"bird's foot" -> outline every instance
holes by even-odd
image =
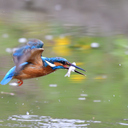
[[[23,81],[22,80],[18,80],[17,84],[18,83],[20,84],[17,86],[21,86],[23,83]]]

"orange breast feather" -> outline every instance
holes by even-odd
[[[38,77],[46,75],[55,71],[56,70],[54,70],[49,66],[45,67],[37,65],[33,65],[31,64],[27,66],[22,70],[20,72],[18,75],[13,77],[13,78],[20,79],[25,79]]]

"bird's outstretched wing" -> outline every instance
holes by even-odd
[[[43,42],[37,39],[32,39],[30,40],[29,40],[27,44],[21,47],[17,48],[16,49],[13,54],[13,59],[16,66],[16,72],[19,72],[20,71],[22,67],[19,65],[25,62],[28,62],[39,65],[42,65],[42,62],[41,55],[44,49],[42,48],[43,46]]]

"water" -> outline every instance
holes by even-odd
[[[24,84],[20,87],[17,86],[16,80],[13,80],[8,84],[4,86],[0,85],[0,127],[31,127],[35,128],[39,127],[48,128],[61,128],[59,127],[65,128],[69,127],[73,128],[77,128],[81,127],[88,128],[93,127],[91,128],[116,127],[121,128],[127,126],[128,116],[128,103],[127,101],[128,93],[127,79],[128,77],[127,64],[128,66],[127,55],[125,52],[127,48],[127,39],[124,37],[103,37],[75,36],[69,37],[61,34],[56,36],[51,32],[46,35],[51,35],[50,40],[45,40],[43,56],[51,57],[56,56],[60,56],[65,58],[71,62],[76,62],[76,64],[88,72],[85,72],[86,76],[82,76],[72,72],[70,77],[64,77],[68,70],[59,70],[54,73],[48,75],[43,77],[34,79],[24,80]],[[42,39],[42,33],[38,36],[28,32],[32,31],[36,32],[35,27],[42,31],[38,25],[33,28],[29,27],[24,29],[24,31],[19,29],[20,27],[18,26],[6,28],[6,25],[0,25],[4,29],[0,31],[1,38],[0,39],[0,81],[6,73],[14,64],[12,58],[10,54],[14,47],[18,45],[18,40],[23,37],[26,39],[29,37],[34,37]],[[94,42],[98,43],[98,47],[90,46]],[[5,33],[7,33],[6,36],[1,37]]]
[[[125,123],[123,122],[118,122],[114,123],[104,122],[97,120],[86,120],[74,119],[70,119],[62,118],[64,119],[53,118],[49,116],[45,116],[31,115],[11,115],[13,116],[9,116],[7,119],[1,120],[0,121],[0,126],[17,127],[36,128],[38,127],[43,128],[67,128],[65,127],[77,128],[82,127],[84,128],[93,127],[91,126],[96,127],[102,127],[104,126],[109,127],[107,126],[114,127],[126,126],[128,125],[127,121],[128,119],[124,119]]]
[[[4,91],[4,87],[7,88],[8,92],[1,92],[0,97],[1,106],[0,107],[0,126],[7,127],[30,127],[37,128],[35,127],[50,128],[60,128],[60,127],[64,128],[68,127],[75,128],[81,127],[85,128],[94,127],[120,127],[128,125],[126,116],[127,117],[125,112],[127,111],[128,107],[120,104],[120,101],[122,96],[118,95],[112,95],[109,97],[104,97],[104,95],[101,95],[101,92],[97,93],[90,93],[89,90],[92,92],[93,88],[90,90],[86,85],[78,84],[76,85],[71,83],[71,84],[63,86],[59,84],[56,87],[52,86],[48,86],[52,84],[46,84],[33,85],[26,80],[24,84],[20,87],[12,86],[2,86]],[[41,77],[38,81],[44,82]]]
[[[56,127],[54,128],[61,127],[85,127],[89,125],[89,122],[84,120],[76,119],[60,119],[54,118],[56,119],[49,117],[51,116],[46,116],[30,115],[13,115],[9,117],[8,116],[7,122],[12,121],[17,122],[17,124],[14,124],[12,125],[8,123],[6,125],[2,125],[4,126],[23,127]],[[97,121],[97,122],[94,123],[101,123]],[[24,123],[27,122],[27,125]]]

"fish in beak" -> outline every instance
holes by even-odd
[[[86,75],[74,69],[78,68],[77,69],[87,72],[85,70],[75,65],[77,64],[74,62],[75,63],[71,63],[67,61],[60,61],[60,63],[59,61],[60,65],[57,65],[62,67],[69,70],[68,71],[68,73],[64,76],[68,76],[69,77],[71,72],[75,72],[82,75],[86,76]],[[57,67],[58,66],[46,60],[45,61],[49,66],[53,68],[57,68]],[[61,67],[58,68],[59,69]],[[58,60],[57,61],[58,63]]]
[[[86,75],[74,69],[78,68],[77,69],[87,72],[85,70],[77,66],[76,66],[75,62],[71,63],[70,62],[66,62],[63,66],[66,70],[67,68],[69,72],[64,76],[70,76],[71,71],[75,72],[82,75],[86,76]],[[69,67],[68,68],[68,66],[69,66]]]

